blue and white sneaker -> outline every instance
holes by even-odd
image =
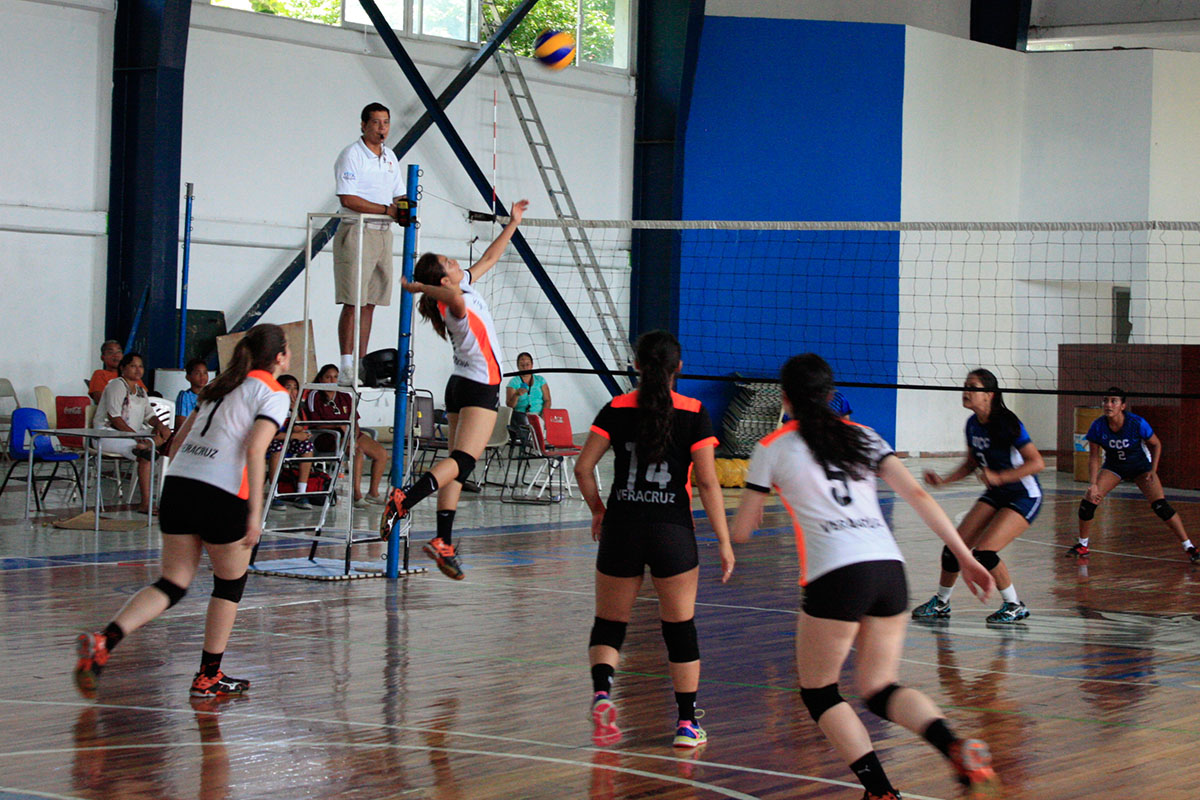
[[[929,601],[914,608],[911,613],[914,619],[942,618],[948,618],[951,613],[951,608],[948,601],[943,601],[936,593]]]
[[[678,720],[673,741],[673,747],[690,748],[695,748],[707,743],[707,732],[694,720]]]
[[[986,618],[987,623],[1010,624],[1030,617],[1030,613],[1025,605],[1021,600],[1015,603],[1004,602],[1001,608]]]

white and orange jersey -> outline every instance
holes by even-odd
[[[497,385],[501,382],[501,368],[502,358],[499,340],[490,311],[485,300],[470,284],[470,272],[466,271],[460,286],[466,306],[466,315],[462,318],[456,317],[445,303],[438,302],[438,308],[445,323],[453,348],[453,374],[482,384]]]
[[[792,420],[762,439],[756,446],[747,472],[746,487],[766,493],[772,488],[778,492],[793,522],[800,570],[800,581],[803,585],[837,568],[860,562],[886,560],[904,560],[880,509],[874,474],[860,480],[835,469],[826,469],[816,460],[807,444],[798,433],[798,423]],[[873,430],[864,426],[857,426],[869,436],[875,466],[894,450]]]
[[[265,419],[281,429],[290,412],[291,402],[288,393],[268,371],[251,370],[241,384],[216,401],[201,401],[187,437],[177,451],[168,471],[169,475],[188,478],[207,483],[244,499],[249,497],[248,473],[246,463],[246,440],[256,420]]]

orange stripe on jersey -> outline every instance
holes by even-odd
[[[468,324],[478,343],[487,363],[489,385],[498,385],[501,381],[501,371],[495,357],[486,326],[482,319],[468,308],[467,313]]]
[[[613,398],[610,405],[614,408],[637,408],[637,391],[635,391]]]
[[[693,444],[689,450],[693,453],[700,449],[707,447],[715,447],[719,444],[719,440],[714,436],[710,436]]]
[[[594,433],[598,435],[607,440],[611,440],[611,437],[609,433],[595,425],[590,426],[590,432]]]
[[[685,484],[689,500],[689,504],[693,498],[692,478],[693,470],[693,464],[689,462],[687,478]]]
[[[699,412],[701,408],[701,403],[698,399],[687,397],[672,391],[671,394],[674,408],[681,410],[695,412]]]
[[[673,407],[679,410],[697,412],[701,411],[701,402],[697,399],[685,396],[672,391],[671,395]],[[638,391],[634,391],[614,398],[611,402],[612,408],[638,408]]]
[[[252,370],[247,373],[247,378],[254,378],[262,382],[274,391],[287,391],[278,382],[272,374],[264,370]]]
[[[791,420],[763,438],[760,442],[764,447],[770,446],[775,441],[785,434],[797,431],[799,427],[799,423],[795,420]]]
[[[797,550],[800,575],[799,583],[802,587],[807,585],[807,558],[803,530],[793,509],[778,486],[773,484],[774,489],[788,512],[793,524]]]
[[[240,498],[244,500],[248,500],[249,494],[248,471],[248,467],[243,467],[242,482],[237,495]]]

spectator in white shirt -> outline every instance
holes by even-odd
[[[149,498],[150,458],[156,457],[156,447],[165,443],[172,433],[158,418],[150,406],[146,389],[140,384],[145,371],[144,360],[138,352],[129,352],[124,355],[118,365],[118,377],[107,384],[101,396],[95,416],[95,428],[131,432],[154,432],[153,444],[149,439],[122,439],[110,440],[103,443],[104,452],[137,460],[138,475],[141,499],[137,511],[149,512]]]

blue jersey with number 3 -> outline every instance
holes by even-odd
[[[994,440],[987,427],[973,414],[966,423],[966,438],[969,451],[980,467],[996,471],[1014,469],[1024,464],[1024,460],[1018,450],[1032,441],[1023,423],[1018,422],[1019,431],[1016,438],[1010,441]],[[1024,491],[1029,497],[1041,497],[1040,484],[1035,476],[1029,475],[1016,482],[999,487],[1008,490]]]

